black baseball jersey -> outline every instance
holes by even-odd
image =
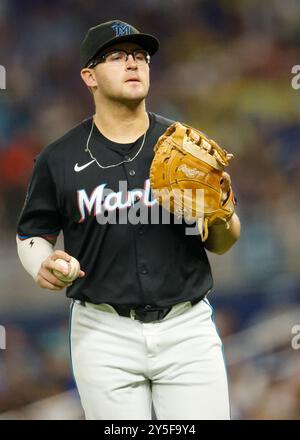
[[[97,304],[106,303],[113,305],[167,307],[179,302],[197,299],[212,288],[212,279],[209,262],[199,235],[186,235],[187,224],[173,220],[174,216],[168,213],[171,221],[165,221],[162,216],[166,213],[151,195],[149,171],[154,154],[153,148],[159,137],[173,121],[149,112],[149,125],[143,146],[143,135],[132,144],[119,144],[106,139],[94,125],[89,143],[90,154],[85,150],[92,126],[92,118],[88,118],[42,150],[36,159],[24,206],[18,224],[18,234],[21,239],[38,236],[48,239],[63,230],[65,251],[78,259],[86,275],[73,283],[67,290],[68,297]],[[133,161],[110,167],[135,156]]]

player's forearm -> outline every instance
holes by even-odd
[[[21,240],[16,236],[18,255],[20,260],[25,270],[33,277],[36,282],[37,276],[42,263],[53,253],[54,247],[49,241],[40,237],[33,237],[23,240]]]
[[[205,248],[210,251],[217,254],[223,254],[229,250],[240,237],[240,233],[241,227],[239,219],[237,215],[233,213],[233,215],[229,222],[228,221],[229,227],[227,230],[226,224],[217,225],[209,227],[209,234],[207,239],[205,242]]]

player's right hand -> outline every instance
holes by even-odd
[[[53,254],[48,257],[42,264],[37,275],[36,281],[38,285],[42,288],[49,289],[49,290],[58,291],[70,286],[73,282],[66,282],[62,281],[55,276],[52,271],[55,269],[60,271],[64,273],[64,271],[57,267],[55,263],[57,259],[62,259],[69,262],[71,258],[71,256],[65,252],[60,250],[56,250]],[[81,269],[78,277],[81,278],[86,274]]]

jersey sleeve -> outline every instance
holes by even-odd
[[[18,237],[22,240],[34,236],[39,236],[49,240],[53,240],[58,236],[62,226],[62,220],[58,204],[57,189],[53,177],[49,168],[48,159],[48,155],[42,153],[36,159],[31,179],[28,188],[24,204],[18,221],[17,230]]]

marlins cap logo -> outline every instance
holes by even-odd
[[[116,37],[124,35],[127,35],[131,33],[130,30],[130,26],[126,25],[127,24],[116,23],[112,25],[112,29],[115,31]]]

